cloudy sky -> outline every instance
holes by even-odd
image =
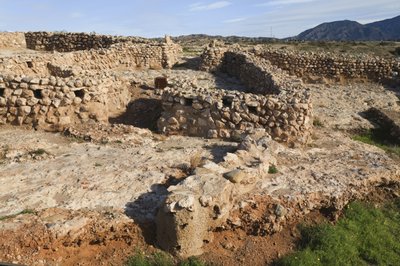
[[[366,23],[400,15],[400,0],[232,0],[98,0],[0,0],[0,31],[33,31],[40,30],[57,31],[92,32],[122,35],[134,35],[148,37],[157,37],[166,34],[175,35],[184,35],[194,33],[203,33],[217,35],[262,36],[287,37],[295,35],[304,30],[324,22],[348,19],[355,20],[361,23]]]

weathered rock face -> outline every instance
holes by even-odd
[[[184,184],[174,187],[169,190],[171,192],[163,206],[159,211],[156,219],[157,225],[157,240],[161,248],[175,254],[185,257],[202,254],[202,247],[205,241],[210,241],[211,234],[209,230],[221,222],[224,215],[225,220],[232,203],[229,197],[232,192],[233,187],[229,181],[220,178],[220,176],[211,173],[209,174],[192,176],[185,180]],[[226,208],[224,214],[219,213],[219,204]],[[213,186],[207,185],[212,183]]]
[[[257,128],[263,128],[276,140],[288,143],[306,143],[310,133],[311,125],[310,120],[312,107],[310,101],[310,95],[307,89],[303,87],[300,81],[273,67],[265,60],[239,50],[226,51],[222,57],[218,53],[222,50],[217,47],[217,53],[206,53],[211,54],[217,54],[219,62],[217,66],[209,69],[224,71],[236,77],[246,85],[248,93],[225,90],[208,90],[189,88],[168,88],[163,90],[162,97],[164,112],[158,123],[159,131],[169,134],[182,133],[188,135],[212,138],[240,139],[243,135],[251,133]],[[210,58],[213,63],[217,61]],[[209,48],[205,51],[214,50]]]
[[[84,79],[78,78],[57,78],[53,76],[48,78],[40,78],[20,76],[0,76],[0,124],[10,123],[19,125],[26,124],[50,130],[61,130],[65,127],[73,123],[80,122],[86,122],[91,119],[100,122],[106,122],[110,113],[114,112],[116,108],[125,106],[129,98],[128,84],[124,81],[113,77],[88,77]]]
[[[186,257],[202,254],[204,242],[212,242],[212,231],[224,223],[228,219],[234,205],[236,197],[252,189],[257,180],[267,173],[270,164],[274,164],[275,160],[270,154],[270,138],[263,137],[255,141],[251,138],[247,137],[237,151],[226,155],[223,162],[219,164],[209,161],[202,166],[196,169],[195,174],[189,177],[179,184],[168,189],[169,194],[159,211],[156,219],[157,227],[157,241],[161,248],[182,257]]]

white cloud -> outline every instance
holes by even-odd
[[[223,23],[235,23],[243,21],[244,21],[248,18],[241,17],[240,18],[236,18],[232,19],[224,20]]]
[[[258,4],[255,5],[259,7],[262,6],[279,6],[293,4],[299,4],[313,2],[317,0],[274,0],[272,1],[267,2]]]
[[[197,3],[190,5],[189,11],[201,11],[218,9],[223,8],[232,4],[228,1],[218,1],[209,4],[199,3]]]

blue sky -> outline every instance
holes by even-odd
[[[250,0],[147,0],[141,1],[133,0],[0,0],[0,31],[31,31],[42,30],[55,31],[92,32],[121,35],[131,35],[149,37],[162,36],[167,33],[174,36],[195,33],[203,33],[217,35],[262,36],[287,37],[295,35],[304,30],[317,25],[323,22],[347,19],[355,20],[361,23],[366,23],[400,15],[400,0]]]

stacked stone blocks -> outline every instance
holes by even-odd
[[[40,127],[51,130],[57,130],[77,121],[85,122],[91,119],[99,121],[101,117],[100,113],[107,113],[107,107],[106,92],[102,86],[108,80],[99,78],[90,78],[86,79],[74,78],[66,79],[53,77],[47,78],[40,78],[21,76],[0,76],[0,123],[4,124],[8,123],[20,125],[26,124]],[[102,108],[96,112],[96,110],[91,110],[91,107]],[[97,103],[99,105],[92,105]]]
[[[365,79],[370,81],[383,83],[390,82],[395,82],[400,83],[399,77],[400,69],[400,61],[395,59],[389,59],[365,55],[360,57],[345,55],[347,56],[339,56],[331,54],[284,51],[269,49],[254,49],[254,53],[259,56],[266,59],[276,66],[287,71],[291,74],[302,78],[311,75],[333,79],[339,79],[342,77],[346,79]]]
[[[245,135],[253,132],[257,129],[264,129],[276,140],[292,144],[299,143],[306,143],[310,134],[311,124],[312,106],[310,102],[310,93],[298,80],[273,67],[265,60],[243,51],[236,49],[232,50],[211,46],[206,49],[201,68],[210,71],[223,71],[237,78],[248,87],[248,92],[244,92],[216,89],[212,90],[198,89],[183,90],[179,88],[166,88],[162,93],[162,99],[164,112],[158,123],[159,129],[163,132],[169,134],[181,134],[213,138],[239,139]]]

